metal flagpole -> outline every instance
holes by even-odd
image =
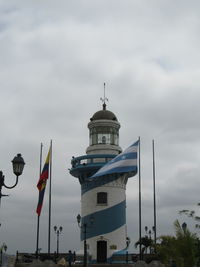
[[[157,232],[156,217],[156,199],[155,184],[155,155],[154,144],[154,140],[152,140],[152,144],[153,160],[153,189],[154,205],[154,242],[156,245]]]
[[[49,222],[48,237],[48,254],[50,257],[50,251],[51,235],[51,188],[52,172],[52,141],[51,139],[50,146],[50,164],[49,168],[50,167],[49,186]]]
[[[39,241],[39,233],[40,219],[40,215],[38,215],[37,218],[37,234],[36,249],[36,258],[38,258]],[[43,145],[41,142],[40,151],[40,160],[39,175],[39,179],[41,174],[42,168],[42,151]]]
[[[140,240],[139,246],[140,260],[142,260],[142,251],[141,236],[141,173],[140,158],[140,136],[139,139],[139,144],[138,148],[139,154],[139,163],[138,161],[139,169],[139,242]]]

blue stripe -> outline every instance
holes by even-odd
[[[81,193],[82,195],[87,192],[97,187],[98,187],[102,186],[119,178],[120,174],[118,175],[117,174],[107,177],[101,177],[97,179],[91,179],[91,180],[86,182],[82,184],[81,185]]]
[[[125,217],[126,209],[126,202],[124,199],[124,201],[114,206],[104,210],[96,212],[82,218],[82,225],[86,224],[86,238],[89,238],[109,233],[117,229],[126,224],[126,215]],[[82,227],[81,234],[81,241],[84,240],[84,227]],[[90,223],[91,217],[93,217],[93,224]]]
[[[97,187],[99,187],[118,179],[121,175],[121,173],[127,172],[127,177],[135,176],[137,173],[137,166],[130,166],[129,169],[126,167],[126,171],[123,170],[122,167],[120,167],[116,168],[116,173],[112,174],[112,173],[108,176],[104,176],[95,178],[91,178],[91,180],[86,182],[82,184],[81,185],[81,193],[82,195],[87,192]],[[127,170],[128,169],[128,172]]]
[[[110,169],[111,170],[107,170],[103,172],[101,172],[102,177],[103,175],[107,175],[115,173],[127,173],[131,172],[132,174],[132,171],[135,175],[137,172],[137,166],[121,166],[123,167],[118,167]]]

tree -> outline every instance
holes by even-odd
[[[175,236],[162,236],[159,238],[161,243],[156,246],[157,253],[164,263],[167,263],[171,261],[175,261],[177,266],[178,267],[192,267],[195,265],[196,257],[196,253],[197,249],[196,244],[197,238],[196,234],[190,232],[186,224],[183,224],[182,227],[177,219],[174,223],[175,231]]]
[[[176,255],[177,253],[175,249],[176,247],[176,238],[173,236],[167,235],[163,235],[158,238],[158,240],[161,242],[156,244],[156,251],[159,257],[163,263],[167,263],[171,262],[171,261],[176,259]]]
[[[179,256],[183,259],[184,264],[183,266],[185,267],[190,266],[194,266],[195,262],[196,248],[196,242],[197,238],[196,234],[190,232],[186,224],[182,224],[182,228],[178,220],[176,220],[174,224],[175,226],[175,230],[177,242],[177,248]]]
[[[141,237],[141,242],[139,239],[135,244],[135,248],[139,247],[137,246],[141,244],[142,248],[141,252],[142,254],[143,255],[146,250],[147,252],[147,249],[152,247],[153,244],[152,239],[151,239],[147,236],[143,237]]]
[[[183,210],[179,211],[179,214],[182,214],[180,215],[184,214],[188,217],[194,219],[196,222],[200,222],[200,217],[195,214],[197,213],[193,210]],[[196,223],[195,226],[197,229],[200,229],[200,224],[198,223]],[[197,206],[200,206],[200,203],[198,203]]]

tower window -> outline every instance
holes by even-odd
[[[102,136],[102,143],[105,144],[106,144],[106,136]]]
[[[108,200],[107,197],[107,192],[98,192],[97,195],[97,204],[102,204],[100,205],[104,204],[102,205],[107,205]]]
[[[98,133],[98,144],[110,144],[110,134],[104,133],[106,134],[100,133]]]
[[[118,129],[111,127],[106,127],[100,126],[102,127],[96,127],[91,129],[90,132],[90,145],[103,144],[119,145],[118,144]]]

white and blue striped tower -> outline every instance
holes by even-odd
[[[72,167],[70,170],[71,175],[79,179],[81,187],[81,211],[82,225],[86,225],[86,237],[88,250],[92,257],[92,262],[108,262],[114,252],[124,250],[127,245],[126,214],[126,188],[127,178],[126,174],[105,176],[93,179],[89,178],[100,169],[107,162],[112,159],[122,151],[119,145],[119,131],[120,125],[114,113],[106,109],[105,98],[104,96],[103,109],[95,113],[88,124],[90,139],[90,143],[86,151],[86,155],[78,157],[72,159]],[[83,247],[84,236],[84,232],[82,228],[81,233],[81,242]],[[91,218],[93,223],[91,224]]]

